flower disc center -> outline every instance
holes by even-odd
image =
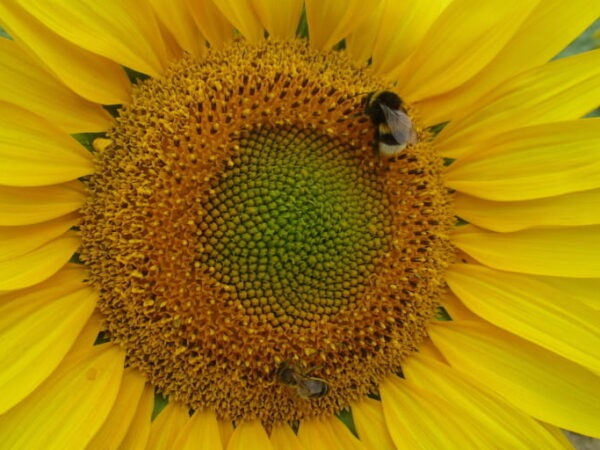
[[[402,362],[423,340],[444,286],[443,273],[451,254],[448,234],[454,219],[441,178],[442,161],[429,146],[422,130],[419,144],[409,146],[394,160],[383,159],[374,151],[375,129],[365,111],[365,92],[390,88],[350,62],[341,52],[317,52],[302,42],[268,41],[254,46],[239,40],[223,51],[210,50],[201,62],[188,56],[174,63],[163,76],[136,85],[129,105],[123,107],[96,156],[97,169],[87,182],[89,196],[83,212],[81,257],[100,296],[98,306],[105,319],[111,338],[125,347],[128,365],[138,368],[160,392],[195,409],[209,408],[230,421],[258,418],[266,425],[334,413],[365,394],[376,392],[378,383],[387,375],[400,371]],[[298,376],[316,378],[309,387],[292,383]]]
[[[269,322],[275,325],[287,323],[310,327],[312,322],[336,314],[364,292],[367,277],[372,274],[383,254],[390,232],[389,206],[375,170],[364,165],[362,151],[328,136],[291,127],[264,127],[244,134],[239,142],[240,150],[231,160],[231,167],[224,171],[223,176],[212,188],[202,214],[199,260],[219,282],[230,287],[227,297],[239,300],[248,314],[258,316],[261,322]]]

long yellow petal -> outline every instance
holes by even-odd
[[[559,290],[530,277],[506,272],[502,272],[472,264],[455,264],[447,271],[446,278],[450,287],[471,310],[491,323],[539,345],[564,357],[600,373],[600,334],[598,327],[600,320],[600,313],[571,299],[568,291]]]
[[[252,6],[262,25],[268,32],[270,36],[281,39],[290,39],[295,37],[302,10],[303,4],[303,0],[289,0],[285,1],[275,0],[252,0]]]
[[[137,406],[142,396],[145,385],[145,378],[138,372],[134,369],[125,369],[120,388],[113,406],[109,414],[107,419],[95,435],[86,448],[88,450],[116,450],[124,438],[135,414]]]
[[[395,446],[388,430],[383,411],[382,402],[368,398],[364,398],[351,404],[353,418],[361,442],[365,443],[365,448],[383,450],[395,450]]]
[[[307,420],[301,422],[298,433],[298,437],[301,443],[306,449],[324,450],[365,450],[364,446],[337,417],[333,416]]]
[[[275,450],[272,445],[268,437],[266,432],[260,422],[255,420],[256,421],[248,421],[238,424],[233,433],[226,448],[229,450]]]
[[[385,19],[385,14],[392,5],[403,5],[410,2],[393,2],[390,0],[382,0],[377,8],[375,8],[369,18],[354,29],[345,39],[345,50],[357,65],[362,64],[366,64],[373,54],[376,41],[384,29],[384,24],[388,23]],[[375,59],[371,60],[371,67],[375,69]]]
[[[492,89],[502,82],[520,73],[547,62],[585,30],[600,14],[600,3],[587,0],[545,0],[541,0],[510,40],[492,61],[480,72],[468,82],[448,93],[432,98],[426,99],[418,104],[421,115],[428,126],[453,119],[478,99],[488,95],[493,95]]]
[[[45,69],[41,67],[40,63],[28,55],[13,41],[6,39],[0,39],[0,101],[8,102],[17,105],[45,118],[66,133],[95,132],[105,131],[111,126],[112,120],[109,114],[99,105],[85,100],[67,87]]]
[[[168,53],[152,10],[148,2],[137,0],[109,0],[101,2],[90,0],[82,0],[75,2],[68,0],[61,0],[50,3],[42,0],[31,0],[22,4],[32,16],[37,18],[56,33],[71,42],[89,51],[103,56],[111,60],[140,72],[157,77],[164,69],[168,62]]]
[[[381,18],[381,23],[375,28],[378,33],[372,48],[372,67],[374,71],[391,79],[397,79],[403,65],[408,63],[408,59],[422,41],[431,27],[450,2],[449,0],[412,0],[399,2],[394,0],[385,0],[385,8]]]
[[[474,152],[458,160],[447,168],[445,181],[448,186],[459,191],[482,198],[504,201],[525,200],[553,196],[600,187],[600,118],[538,125],[510,131],[496,136],[480,146],[485,150]]]
[[[470,433],[475,433],[485,443],[483,448],[530,448],[559,449],[564,448],[545,428],[529,416],[516,409],[501,399],[485,389],[484,385],[477,385],[474,380],[450,367],[430,358],[415,354],[409,358],[403,366],[403,371],[409,384],[414,385],[423,390],[442,397],[447,401],[463,411],[462,415],[453,419],[461,421],[464,427],[468,428]]]
[[[115,345],[106,344],[94,347],[84,352],[71,353],[49,378],[28,397],[8,412],[0,417],[0,433],[2,437],[2,445],[6,448],[39,449],[65,449],[65,442],[72,448],[84,448],[104,422],[115,400],[121,382],[124,360],[124,351]]]
[[[86,200],[82,182],[76,181],[69,182],[57,185],[38,187],[22,187],[0,186],[0,226],[6,226],[27,225],[47,221],[67,214],[80,208]]]
[[[575,299],[593,309],[600,310],[600,297],[598,294],[600,291],[600,278],[577,279],[541,276],[535,276],[536,279],[544,283],[566,292],[569,292],[570,296]]]
[[[533,227],[578,226],[600,224],[600,189],[572,193],[553,197],[531,200],[507,202],[501,202],[486,200],[459,193],[454,194],[453,208],[458,216],[473,224],[493,231],[504,232],[517,231]]]
[[[136,409],[128,430],[120,446],[120,450],[145,450],[150,433],[151,423],[151,419],[154,403],[154,390],[150,385],[146,385]]]
[[[80,244],[80,239],[78,235],[70,231],[69,232],[30,252],[16,258],[0,262],[0,291],[5,290],[19,289],[31,286],[47,279],[54,274],[67,263]]]
[[[184,427],[190,420],[189,413],[189,408],[176,403],[170,402],[159,414],[151,424],[149,440],[146,448],[149,450],[166,450],[174,448],[174,444],[179,434]]]
[[[33,250],[60,236],[79,222],[81,216],[77,213],[73,213],[45,222],[37,224],[22,226],[0,227],[0,261],[16,258]]]
[[[510,233],[498,233],[480,230],[453,234],[453,241],[456,246],[483,264],[502,270],[516,272],[563,277],[584,278],[600,277],[600,226],[591,226],[555,229],[524,230]]]
[[[318,0],[305,0],[305,5],[309,31],[309,38],[312,46],[321,49],[329,49],[351,33],[377,9],[382,0],[375,0],[367,2],[360,0],[333,0],[325,2]]]
[[[271,443],[274,450],[305,450],[297,436],[292,430],[288,424],[282,424],[274,427],[271,432],[270,437]]]
[[[30,15],[14,1],[9,1],[0,3],[0,15],[12,37],[17,41],[23,44],[42,61],[60,79],[71,89],[88,100],[102,104],[120,104],[129,102],[131,85],[122,67],[108,59],[90,52],[60,37],[43,25],[43,21],[39,21]]]
[[[78,177],[92,173],[93,169],[92,157],[77,141],[64,133],[42,118],[16,106],[5,103],[0,103],[0,184],[16,186],[33,186],[53,184],[72,180]]]
[[[105,328],[104,323],[104,318],[98,311],[94,311],[87,321],[84,325],[74,344],[71,348],[70,352],[73,353],[81,351],[87,351],[94,346],[100,332]],[[65,267],[76,266],[76,264],[69,264]]]
[[[600,50],[596,50],[574,56],[557,60],[525,72],[503,83],[491,92],[471,105],[445,127],[435,139],[434,144],[437,150],[445,156],[456,158],[468,153],[491,137],[506,131],[531,125],[564,121],[577,119],[597,107],[600,97],[600,85],[597,81],[600,74]]]
[[[166,26],[177,42],[181,47],[193,55],[200,56],[204,54],[207,50],[204,39],[197,27],[187,8],[186,0],[150,0],[159,20]]]
[[[186,0],[189,11],[198,28],[213,48],[221,49],[233,40],[234,34],[234,28],[213,2],[212,0]]]
[[[483,2],[476,0],[455,0],[444,10],[423,38],[421,44],[403,66],[398,78],[401,82],[398,87],[404,99],[414,101],[444,93],[466,82],[481,70],[491,61],[514,34],[538,2],[538,0],[521,1],[517,0],[490,0]]]
[[[74,342],[94,309],[97,297],[96,293],[81,282],[81,273],[79,269],[68,268],[63,270],[43,283],[27,289],[0,294],[0,340],[3,344],[0,348],[0,414],[5,412],[23,399],[45,380],[58,365]]]
[[[197,411],[189,421],[182,428],[172,448],[183,450],[194,450],[198,449],[213,450],[223,450],[219,429],[215,413],[207,411],[202,412]]]
[[[399,450],[420,449],[476,449],[476,445],[466,433],[469,429],[461,429],[453,420],[455,409],[452,405],[440,397],[428,395],[418,388],[412,387],[399,377],[391,376],[379,385],[384,413],[388,429],[396,446]]]
[[[436,322],[429,330],[431,338],[453,367],[468,374],[524,412],[544,421],[560,427],[596,437],[600,436],[600,377],[582,367],[536,345],[493,326],[482,323],[455,322]]]
[[[259,19],[255,12],[252,4],[250,0],[212,0],[223,15],[249,42],[259,42],[263,39],[264,31]]]

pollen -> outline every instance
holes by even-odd
[[[174,63],[161,78],[147,80],[135,86],[131,103],[120,110],[114,128],[95,145],[96,171],[87,181],[88,200],[83,209],[81,260],[89,267],[89,281],[100,292],[99,307],[112,339],[126,350],[127,364],[142,371],[159,392],[194,409],[212,409],[224,420],[260,419],[266,426],[337,412],[359,397],[377,392],[377,384],[387,375],[401,371],[403,361],[427,335],[427,324],[433,317],[444,287],[443,272],[450,261],[449,231],[453,220],[449,196],[441,181],[442,162],[427,143],[427,132],[419,129],[420,141],[391,160],[377,155],[374,126],[365,112],[365,94],[380,89],[393,90],[362,68],[354,67],[342,53],[314,51],[301,41],[267,41],[255,46],[239,40],[224,50],[210,50],[201,61],[187,56]],[[293,367],[299,377],[309,378],[319,395],[309,396],[296,384],[279,377],[282,367]]]

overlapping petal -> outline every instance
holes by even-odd
[[[80,237],[74,232],[69,231],[63,235],[32,251],[14,258],[3,261],[0,261],[0,291],[5,290],[20,289],[34,285],[47,279],[54,274],[69,261],[71,257],[80,245]]]
[[[289,0],[285,1],[275,0],[252,0],[252,6],[262,25],[267,31],[269,35],[280,39],[291,38],[295,36],[302,12],[303,4],[303,0]]]
[[[85,200],[83,184],[78,181],[74,181],[56,185],[37,187],[22,187],[0,186],[0,226],[28,225],[54,219],[67,214],[80,208]]]
[[[169,403],[158,415],[151,424],[149,437],[147,447],[148,450],[167,450],[173,448],[180,432],[190,420],[188,408],[176,403]]]
[[[384,450],[395,450],[395,446],[388,430],[383,411],[382,402],[369,398],[365,398],[352,404],[352,413],[355,424],[360,440],[364,443],[366,448]]]
[[[553,197],[531,200],[502,202],[487,200],[460,193],[454,195],[454,208],[457,215],[470,223],[493,231],[502,232],[518,231],[529,228],[540,227],[576,226],[600,224],[600,189],[587,190],[589,191],[576,192]]]
[[[538,346],[500,329],[483,323],[454,321],[440,323],[430,328],[430,334],[435,344],[441,351],[452,367],[473,377],[522,411],[548,423],[584,434],[596,437],[600,436],[600,377],[583,367]]]
[[[110,115],[99,105],[88,101],[78,95],[54,77],[34,58],[26,53],[13,41],[1,37],[0,42],[0,101],[17,105],[46,119],[61,130],[70,133],[93,132],[103,131],[109,128],[112,122]]]
[[[538,125],[515,130],[499,135],[479,144],[482,149],[459,159],[448,167],[445,180],[448,186],[459,191],[482,198],[504,201],[525,200],[553,196],[600,187],[600,119],[585,119],[572,121]]]
[[[434,125],[457,117],[479,99],[493,96],[493,88],[502,82],[520,73],[545,63],[571,42],[593,22],[600,14],[600,3],[583,0],[566,1],[562,0],[545,0],[539,2],[533,11],[525,20],[517,31],[490,63],[470,80],[452,91],[419,102],[419,110],[426,125]]]
[[[124,361],[125,352],[116,345],[107,344],[93,347],[85,351],[70,353],[49,378],[22,402],[0,417],[0,432],[3,446],[7,448],[25,448],[29,449],[46,448],[64,448],[65,443],[74,448],[84,448],[105,421],[113,405],[120,387]]]
[[[5,412],[24,398],[45,380],[59,364],[81,331],[95,307],[97,295],[93,290],[83,284],[84,272],[78,268],[69,267],[64,269],[45,282],[27,289],[0,294],[0,340],[3,344],[0,349],[0,414]]]
[[[336,417],[331,416],[308,420],[303,421],[298,431],[298,437],[305,449],[326,450],[334,449],[339,450],[345,449],[350,450],[364,450],[363,444],[353,436],[349,429]]]
[[[210,45],[218,49],[222,49],[225,45],[233,40],[234,34],[234,28],[217,7],[212,0],[186,0],[191,16],[201,32]]]
[[[155,11],[158,18],[174,37],[180,47],[197,57],[201,57],[207,50],[204,39],[197,27],[193,18],[187,9],[186,0],[171,0],[167,1],[161,0],[152,0],[151,3]]]
[[[180,431],[177,439],[174,444],[174,448],[184,450],[204,449],[209,450],[223,450],[217,419],[214,413],[206,411],[197,411],[183,427]]]
[[[553,229],[531,229],[508,233],[498,233],[472,228],[454,234],[453,240],[456,246],[483,264],[502,270],[515,272],[562,277],[585,278],[600,277],[600,225]]]
[[[600,74],[600,50],[596,50],[554,61],[527,71],[501,84],[489,95],[483,96],[466,109],[441,131],[434,141],[435,146],[442,155],[455,158],[469,153],[494,136],[506,131],[531,125],[566,121],[576,119],[595,109],[600,101],[600,87],[597,81]]]
[[[134,417],[137,408],[145,388],[145,378],[138,372],[134,369],[126,369],[123,374],[121,385],[114,404],[105,422],[95,435],[86,448],[89,450],[98,450],[117,449],[123,440]]]
[[[145,1],[135,0],[110,0],[99,2],[88,0],[73,2],[66,0],[51,2],[40,0],[32,0],[21,4],[34,17],[38,19],[57,34],[71,42],[91,52],[105,57],[122,65],[152,76],[157,76],[162,73],[168,62],[168,51],[163,39],[156,19],[149,3]]]
[[[0,3],[0,17],[8,24],[11,35],[20,43],[24,44],[30,52],[34,54],[60,79],[72,90],[90,101],[102,104],[115,104],[128,103],[130,96],[130,83],[123,69],[116,63],[106,58],[83,49],[77,45],[65,40],[49,29],[40,21],[28,14],[17,2],[9,1]]]
[[[476,0],[454,0],[442,12],[398,74],[398,79],[402,80],[398,88],[406,100],[415,101],[443,93],[461,85],[480,71],[493,59],[514,34],[536,5],[539,0],[490,0],[483,2]]]
[[[122,450],[145,450],[150,433],[151,419],[154,403],[154,390],[150,385],[146,385],[136,409],[135,409],[133,418],[130,424],[126,434],[119,447]]]
[[[600,373],[600,332],[597,327],[600,322],[600,313],[573,300],[567,291],[556,289],[531,277],[496,270],[471,264],[454,264],[447,273],[447,281],[450,287],[469,308],[485,319],[496,325],[562,356]]]
[[[258,420],[243,422],[236,427],[226,447],[227,450],[278,450],[273,447],[264,428]]]
[[[305,5],[309,30],[309,38],[312,46],[321,49],[329,49],[335,45],[347,36],[372,14],[378,7],[382,0],[376,0],[368,2],[357,0],[335,0],[324,2],[317,0],[305,0]]]
[[[255,11],[251,0],[212,0],[222,14],[245,38],[251,42],[258,42],[263,39],[264,33],[263,27]]]

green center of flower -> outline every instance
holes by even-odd
[[[363,157],[356,149],[330,137],[289,127],[260,128],[245,134],[239,141],[240,149],[211,191],[205,206],[206,213],[201,224],[199,260],[219,282],[231,287],[227,296],[239,300],[247,313],[276,325],[287,322],[309,327],[315,319],[337,313],[364,292],[366,278],[373,273],[385,247],[389,233],[388,203],[375,171],[361,164]]]
[[[222,51],[210,50],[202,62],[186,57],[174,63],[162,77],[135,85],[131,103],[123,108],[97,155],[97,171],[87,182],[89,197],[83,210],[81,258],[90,270],[90,281],[100,292],[98,307],[105,319],[111,338],[126,348],[128,365],[140,369],[159,392],[194,409],[209,409],[230,420],[260,419],[266,425],[334,413],[362,396],[376,392],[378,383],[386,376],[401,370],[402,362],[427,335],[426,326],[434,315],[444,284],[443,273],[451,253],[448,235],[453,218],[441,178],[442,162],[426,142],[427,134],[420,130],[421,140],[390,160],[376,153],[376,130],[365,110],[366,92],[390,88],[352,64],[342,53],[313,51],[303,42],[268,41],[256,46],[239,41]]]

